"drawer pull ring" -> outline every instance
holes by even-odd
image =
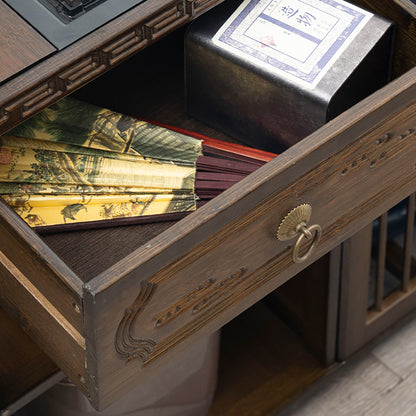
[[[292,256],[294,263],[299,263],[303,262],[309,258],[312,252],[318,243],[322,232],[321,226],[317,224],[310,226],[308,226],[312,211],[311,205],[307,204],[302,204],[290,211],[282,221],[277,232],[277,238],[281,241],[288,240],[298,235],[298,238],[293,248]],[[306,253],[302,256],[299,255],[301,246],[304,239],[312,241]]]
[[[301,224],[301,230],[300,228],[301,233],[296,242],[293,248],[292,258],[295,263],[299,263],[303,262],[308,259],[310,255],[316,246],[320,238],[321,234],[321,227],[316,224],[306,228],[305,224]],[[303,238],[309,239],[313,238],[312,242],[309,247],[307,251],[303,256],[299,256],[299,252]]]

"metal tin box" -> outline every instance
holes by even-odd
[[[341,0],[258,0],[232,1],[226,2],[194,22],[187,32],[185,42],[186,88],[186,109],[189,114],[240,140],[265,150],[280,151],[297,142],[351,106],[388,82],[390,75],[393,34],[393,25],[388,21]]]

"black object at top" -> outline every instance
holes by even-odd
[[[106,1],[107,0],[39,0],[39,2],[49,9],[56,16],[65,23],[69,23],[69,22],[85,13],[93,8],[98,5]]]
[[[31,25],[53,45],[59,50],[64,48],[117,17],[138,5],[147,0],[2,0]]]

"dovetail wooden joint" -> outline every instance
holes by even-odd
[[[46,105],[57,99],[63,93],[56,88],[56,83],[53,78],[48,80],[36,88],[32,89],[28,94],[9,103],[5,110],[5,114],[15,113],[19,114],[20,118],[25,118],[33,114],[38,111]]]
[[[6,112],[12,113],[19,110],[22,114],[26,111],[35,103],[42,100],[44,96],[45,92],[50,91],[49,81],[47,81],[33,89],[28,92],[25,96],[15,100],[8,104],[6,108]]]
[[[148,41],[144,34],[144,28],[141,24],[133,30],[107,45],[102,51],[102,52],[106,57],[109,65],[113,65],[120,61],[137,52],[144,48],[148,43]]]
[[[190,15],[193,15],[195,12],[195,1],[193,0],[186,0],[185,5],[185,12]]]
[[[30,100],[24,102],[21,108],[21,113],[23,118],[26,118],[40,110],[47,105],[51,103],[57,99],[63,94],[61,90],[57,89],[56,86],[57,85],[55,80],[49,80],[44,86],[43,91],[39,90],[37,95]]]

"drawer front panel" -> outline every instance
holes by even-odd
[[[89,283],[85,293],[87,352],[89,359],[89,382],[95,384],[93,402],[101,407],[110,402],[140,377],[145,377],[196,338],[217,329],[293,276],[308,264],[327,252],[416,188],[416,87],[415,70],[344,114],[280,156],[222,195]],[[280,222],[291,209],[303,203],[312,205],[310,225],[317,224],[322,228],[322,237],[309,259],[301,264],[293,263],[292,252],[296,239],[279,242],[275,236]]]

